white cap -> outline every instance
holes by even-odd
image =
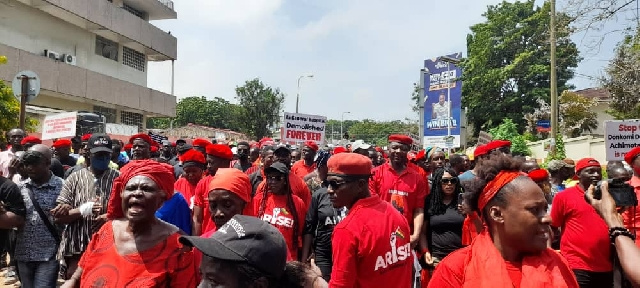
[[[235,155],[239,154],[237,152],[237,147],[232,147],[231,150],[234,155]]]
[[[355,151],[358,149],[362,149],[366,150],[370,148],[372,146],[369,144],[365,144],[363,140],[355,140],[351,145],[351,151]]]

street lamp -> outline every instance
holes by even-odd
[[[297,81],[297,88],[296,105],[296,113],[298,113],[299,104],[300,88],[300,83],[301,79],[306,77],[308,78],[312,78],[315,76],[312,74],[306,74],[299,76],[299,77]]]
[[[462,60],[446,56],[440,56],[439,60],[447,63],[447,101],[448,105],[447,112],[448,117],[447,120],[448,121],[447,126],[447,137],[449,138],[451,135],[451,104],[450,100],[451,84],[451,74],[450,72],[451,64],[456,65],[460,63],[461,61]]]
[[[352,112],[342,112],[341,125],[341,138],[342,138],[344,134],[343,133],[343,126],[344,118],[344,114],[349,114]]]

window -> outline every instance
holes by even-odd
[[[133,126],[137,126],[139,132],[143,130],[143,115],[138,113],[131,112],[125,111],[121,111],[121,123],[127,125]]]
[[[145,70],[146,63],[146,59],[145,55],[137,51],[132,49],[125,46],[123,46],[123,64],[144,72]]]
[[[142,19],[144,19],[145,13],[134,8],[130,6],[125,3],[123,3],[122,9],[123,9],[138,17]]]
[[[100,114],[104,116],[107,123],[116,123],[116,109],[100,106],[94,106],[93,109],[94,113],[96,113]]]
[[[117,43],[103,37],[96,35],[95,53],[106,58],[110,59],[114,61],[118,61],[118,47],[119,47]]]

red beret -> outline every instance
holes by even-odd
[[[397,142],[402,144],[411,145],[413,144],[413,139],[406,135],[398,134],[393,134],[388,137],[388,141],[391,142]]]
[[[584,158],[580,160],[579,160],[576,165],[576,174],[579,174],[581,170],[591,167],[601,167],[600,163],[595,159],[593,158]]]
[[[407,156],[408,160],[412,161],[416,160],[417,156],[415,152],[411,151],[407,153]]]
[[[489,151],[487,148],[487,145],[479,145],[481,146],[477,146],[474,151],[474,158],[476,158],[480,156],[486,155]]]
[[[338,146],[333,149],[333,153],[334,155],[336,154],[348,152],[346,148],[342,146]]]
[[[157,146],[151,146],[150,148],[150,152],[154,153],[159,151],[157,150],[159,150]]]
[[[132,148],[132,144],[130,143],[128,143],[124,145],[124,150],[131,150]]]
[[[541,182],[547,180],[549,180],[549,175],[546,169],[536,169],[529,172],[528,175],[534,182]]]
[[[180,156],[180,161],[184,162],[183,163],[183,167],[186,162],[193,162],[198,163],[203,165],[207,163],[206,162],[204,155],[200,152],[196,150],[192,149],[190,149]]]
[[[197,146],[205,148],[209,145],[212,144],[209,140],[202,138],[196,138],[198,139],[194,139],[192,143],[192,146]]]
[[[83,136],[82,134],[81,141],[84,142],[89,141],[90,137],[91,139],[92,134],[84,134]]]
[[[367,157],[357,153],[339,153],[329,158],[327,165],[329,175],[344,176],[370,176],[372,171],[373,167],[371,160]]]
[[[151,137],[147,134],[141,133],[133,135],[129,139],[129,143],[133,143],[134,140],[139,139],[140,139],[146,142],[151,146],[155,146],[152,144],[156,142],[154,141],[152,141]]]
[[[628,152],[625,154],[624,159],[629,165],[633,166],[633,162],[638,155],[640,155],[640,146],[636,146],[636,147],[632,149]]]
[[[426,152],[423,148],[423,150],[420,150],[415,157],[415,160],[419,160],[427,158],[426,157]]]
[[[21,142],[21,145],[32,144],[42,144],[42,140],[41,139],[34,136],[27,136],[23,138]]]
[[[220,144],[211,144],[206,146],[206,154],[216,157],[228,160],[232,160],[233,158],[233,153],[231,149],[228,145]]]
[[[171,145],[171,147],[176,147],[177,146],[176,142],[172,142]]]
[[[307,141],[303,144],[308,147],[312,150],[317,152],[319,150],[319,146],[313,141]]]
[[[494,140],[485,145],[487,150],[487,153],[495,149],[501,148],[504,147],[509,147],[511,146],[511,142],[507,140]]]
[[[68,139],[62,139],[55,141],[52,146],[54,148],[69,148],[72,146],[72,142]]]

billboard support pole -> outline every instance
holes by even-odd
[[[419,89],[418,93],[419,95],[419,107],[418,105],[419,111],[419,141],[421,149],[425,149],[424,134],[425,117],[424,112],[426,98],[425,100],[425,76],[428,75],[428,71],[424,68],[420,70]]]

